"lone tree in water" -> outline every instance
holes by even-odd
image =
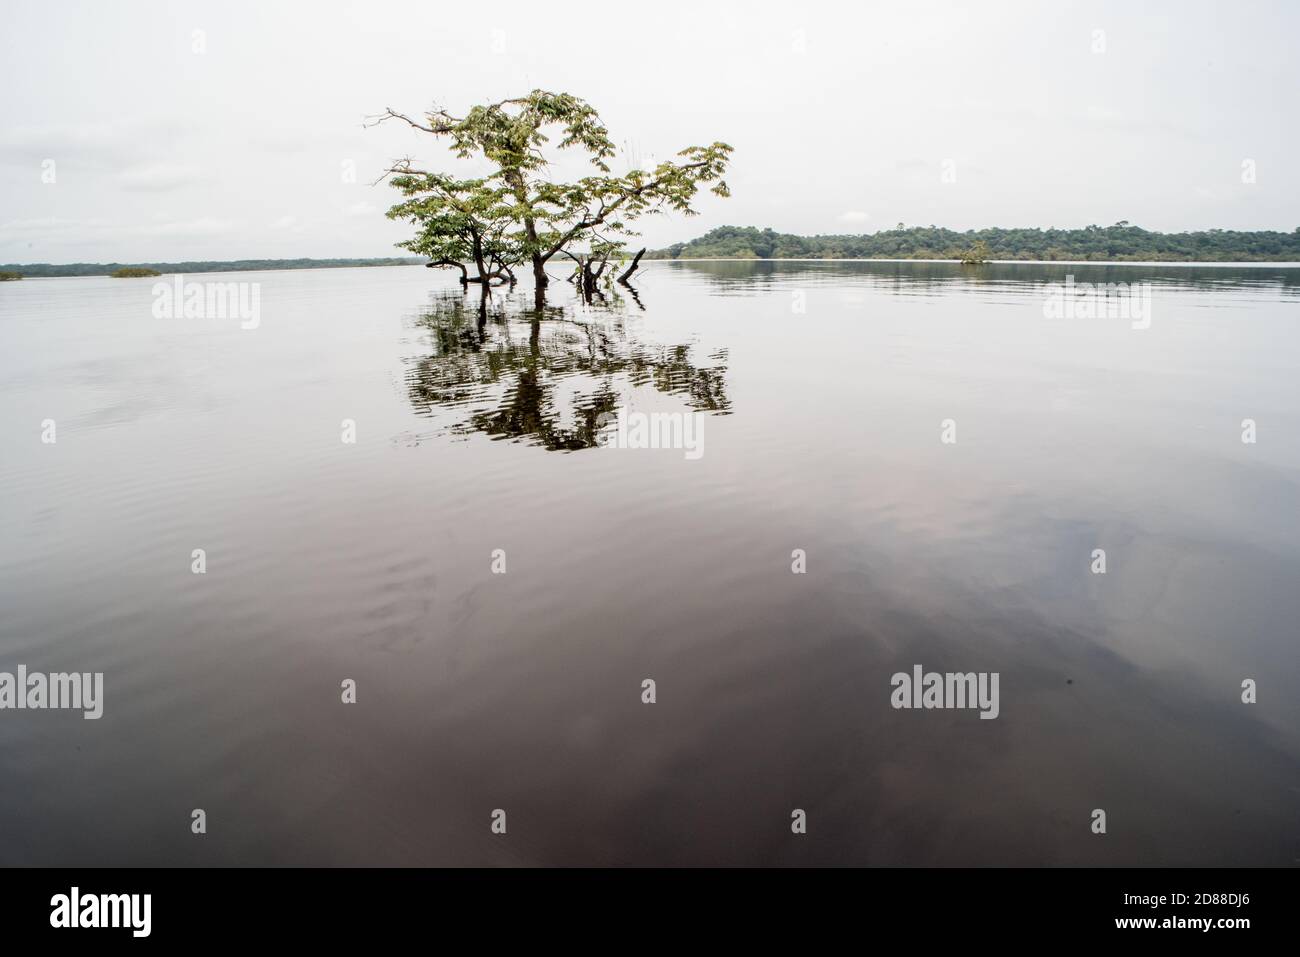
[[[420,236],[402,246],[458,266],[473,260],[479,269],[479,281],[513,277],[510,266],[529,261],[539,294],[550,282],[544,266],[554,257],[581,243],[607,256],[623,247],[625,237],[636,235],[629,224],[643,215],[671,210],[693,216],[692,202],[701,186],[722,197],[730,195],[723,177],[733,148],[722,142],[680,150],[677,161],[664,161],[651,170],[633,169],[622,175],[613,175],[608,162],[617,152],[594,107],[570,94],[534,90],[528,95],[474,107],[462,118],[438,108],[424,115],[423,122],[388,109],[370,125],[393,119],[445,140],[459,159],[485,159],[494,171],[483,180],[458,181],[412,168],[410,159],[399,161],[388,171],[409,199],[390,210],[389,216],[410,219],[421,227]],[[595,172],[570,183],[552,182],[546,175],[550,164],[542,148],[550,141],[547,131],[561,134],[556,148],[582,151]],[[472,254],[477,247],[486,256],[484,268]]]
[[[980,239],[961,254],[961,263],[964,265],[977,265],[987,263],[991,256],[990,250],[984,240]]]

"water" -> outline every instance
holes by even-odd
[[[150,280],[30,279],[0,286],[0,670],[104,671],[105,714],[0,710],[0,864],[1275,864],[1300,860],[1300,542],[1299,269],[853,263],[649,263],[638,276],[638,297],[585,305],[557,280],[543,321],[530,323],[531,291],[494,299],[483,318],[446,275],[417,267],[249,273],[192,278],[261,282],[261,322],[153,318]],[[1000,673],[1000,714],[892,709],[890,676],[918,664],[929,670]],[[603,417],[623,405],[703,416],[703,454],[596,446]],[[1152,282],[1151,322],[1044,318],[1045,282]],[[207,811],[207,834],[190,833],[193,808]],[[807,811],[808,834],[790,833],[794,808]],[[507,835],[490,833],[493,810],[508,812]],[[1094,808],[1107,811],[1107,834],[1090,833]],[[1107,550],[1106,575],[1089,571],[1095,548]],[[41,443],[42,420],[56,420],[57,443]],[[1241,703],[1246,678],[1258,681],[1258,703]],[[793,550],[806,551],[807,574],[791,574]],[[955,420],[957,443],[940,442],[942,420]],[[655,679],[657,703],[641,703],[643,679]],[[1256,420],[1257,443],[1241,442],[1244,418]],[[190,572],[196,548],[206,550],[207,574]],[[346,678],[356,680],[357,703],[339,700]]]

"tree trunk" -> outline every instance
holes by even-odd
[[[490,278],[484,259],[483,251],[480,236],[471,223],[470,229],[472,240],[472,245],[473,255],[478,274],[478,280],[486,288]]]
[[[530,250],[536,288],[541,291],[549,284],[549,278],[544,269],[546,260],[538,249],[538,240],[535,217],[526,214],[522,219],[525,231],[526,249]],[[528,199],[525,181],[519,171],[512,171],[506,175],[506,181],[518,203],[525,206]]]

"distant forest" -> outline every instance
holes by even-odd
[[[960,259],[980,240],[986,245],[988,259],[1013,260],[1201,261],[1205,262],[1300,261],[1300,228],[1292,232],[1213,230],[1183,233],[1159,233],[1121,222],[1109,227],[1092,225],[1079,229],[993,228],[961,232],[938,227],[899,227],[871,234],[800,236],[751,227],[721,226],[696,239],[645,254],[647,259],[708,258],[767,259],[790,258],[833,259]]]
[[[147,268],[163,273],[200,273],[246,271],[406,265],[425,262],[420,256],[364,259],[311,259],[208,261],[194,261],[171,263],[80,263],[60,265],[54,264],[16,264],[0,265],[0,270],[18,273],[27,278],[109,275],[125,268]]]

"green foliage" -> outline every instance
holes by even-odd
[[[397,245],[430,258],[436,264],[474,263],[481,282],[505,273],[522,258],[522,248],[511,232],[513,222],[505,188],[491,186],[484,180],[457,180],[445,175],[412,170],[397,173],[390,182],[408,198],[388,210],[388,218],[408,220],[419,228],[416,236]]]
[[[21,280],[23,277],[22,273],[15,271],[0,271],[0,281],[10,281]]]
[[[112,278],[143,278],[161,276],[160,272],[154,269],[147,267],[130,266],[119,268],[110,274]]]
[[[1089,226],[1082,229],[994,228],[962,232],[936,227],[903,227],[862,235],[821,235],[806,237],[750,227],[722,226],[689,243],[681,243],[647,254],[646,259],[704,258],[931,259],[961,259],[979,243],[984,243],[984,259],[1000,260],[1189,261],[1212,262],[1271,261],[1300,261],[1300,228],[1292,232],[1214,230],[1184,233],[1158,233],[1122,222],[1110,227]]]
[[[536,173],[548,165],[541,148],[550,140],[544,131],[551,126],[559,126],[563,135],[558,145],[559,150],[578,145],[588,153],[592,163],[603,172],[609,169],[604,161],[614,156],[615,148],[596,112],[587,102],[569,94],[535,90],[526,96],[474,107],[459,121],[440,109],[427,116],[431,131],[450,136],[457,156],[467,158],[480,154],[504,172]]]
[[[625,238],[636,234],[630,225],[643,215],[668,210],[693,215],[691,203],[701,186],[708,184],[715,195],[730,195],[723,178],[732,150],[726,143],[689,147],[678,153],[679,161],[665,161],[649,171],[634,169],[622,175],[613,175],[609,163],[616,148],[594,107],[572,94],[535,90],[525,96],[474,107],[461,119],[440,108],[425,114],[423,123],[388,109],[376,122],[394,119],[447,140],[457,158],[487,160],[493,171],[483,180],[461,180],[412,168],[408,159],[393,165],[394,183],[408,199],[389,210],[389,217],[411,220],[419,229],[416,237],[399,245],[441,261],[464,264],[483,251],[506,267],[529,258],[540,285],[546,282],[543,267],[548,260],[578,244],[607,256],[621,251]],[[552,181],[545,146],[558,134],[557,150],[577,149],[596,171],[571,183]]]

